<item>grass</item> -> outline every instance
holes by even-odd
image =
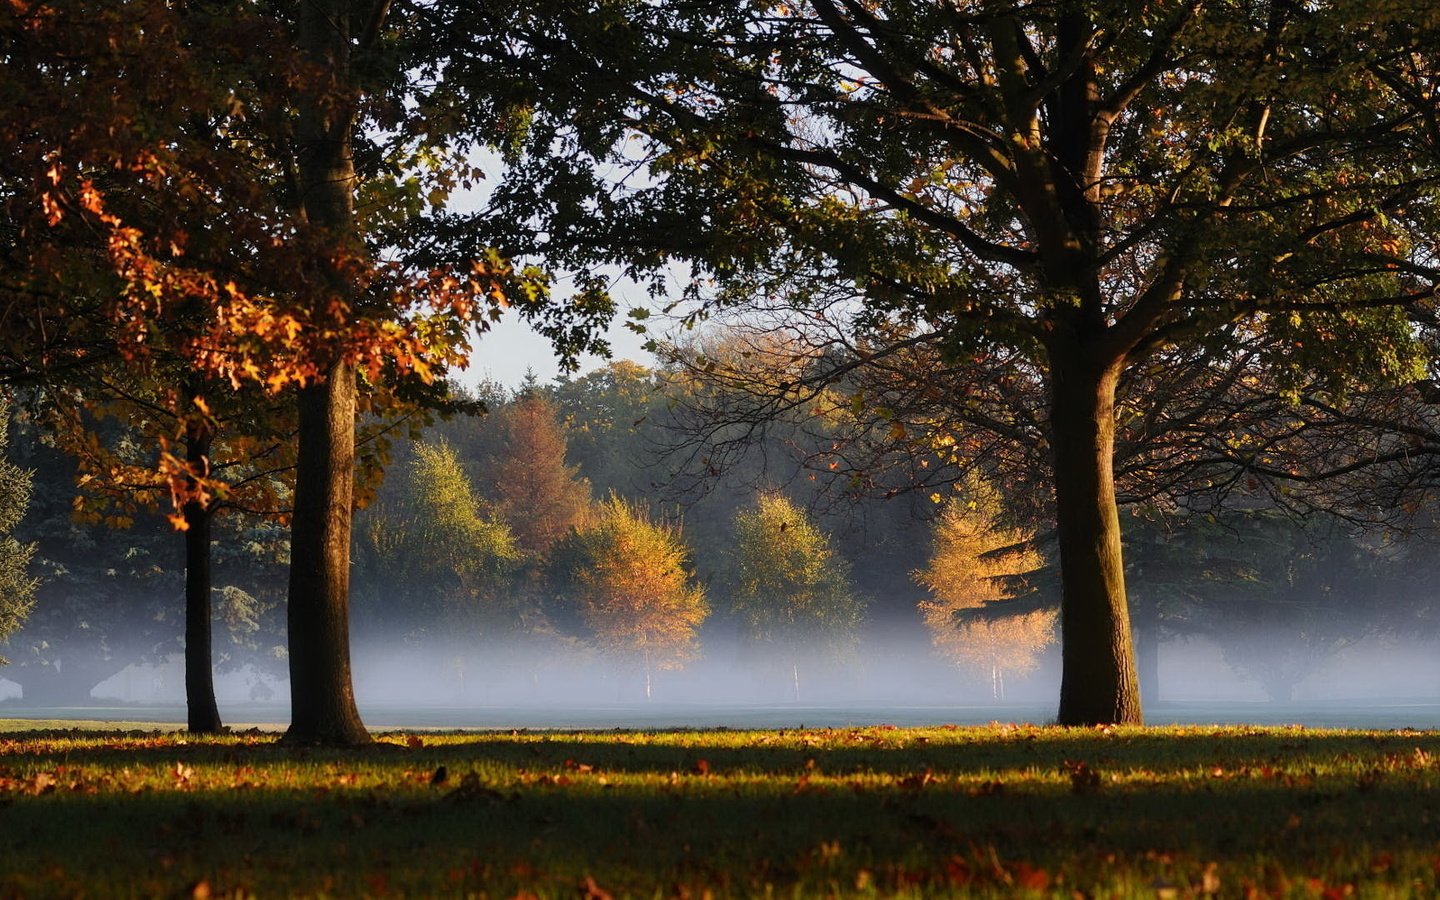
[[[393,733],[363,752],[280,748],[273,733],[252,732],[196,741],[178,732],[42,730],[0,732],[0,896],[564,896],[569,897],[842,896],[1333,897],[1431,897],[1440,891],[1440,733],[1339,731],[1274,728],[1067,729],[998,725],[976,728],[878,728],[764,731]]]

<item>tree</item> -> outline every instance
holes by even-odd
[[[175,359],[153,360],[148,378],[133,379],[125,367],[98,362],[72,373],[46,391],[40,401],[44,423],[57,444],[78,461],[76,510],[90,521],[122,528],[132,527],[139,512],[153,514],[170,507],[169,527],[178,529],[184,552],[184,655],[188,731],[215,734],[223,730],[214,689],[213,595],[220,589],[222,598],[256,598],[237,586],[215,584],[214,548],[217,518],[227,512],[278,519],[288,508],[293,416],[287,416],[285,406],[257,391],[218,391],[197,372],[180,374]],[[183,499],[174,511],[171,476],[155,467],[154,448],[174,442],[183,449]]]
[[[12,534],[29,507],[32,482],[32,474],[11,463],[6,453],[9,443],[11,405],[7,399],[0,398],[0,644],[5,641],[22,626],[33,604],[37,583],[28,571],[34,550],[34,544],[20,544]],[[8,662],[0,657],[0,666]]]
[[[30,508],[16,535],[34,546],[33,567],[40,579],[35,604],[23,627],[11,638],[6,654],[13,661],[5,676],[21,685],[26,704],[41,706],[89,706],[91,690],[97,684],[133,663],[156,663],[179,649],[181,564],[178,544],[162,522],[151,519],[133,530],[120,530],[73,515],[76,493],[76,461],[45,443],[29,415],[18,415],[10,453],[17,462],[34,472]]]
[[[1033,548],[1034,535],[995,526],[994,504],[974,501],[954,500],[948,503],[936,524],[933,549],[928,566],[914,574],[917,581],[931,592],[933,598],[918,605],[937,649],[961,668],[990,677],[994,698],[1004,699],[1004,674],[1023,675],[1037,668],[1039,653],[1054,642],[1058,611],[1044,608],[978,617],[965,614],[1021,596],[1027,587],[1023,580],[1042,567],[1044,558]]]
[[[1338,393],[1353,385],[1402,383],[1423,376],[1423,351],[1409,322],[1434,295],[1436,125],[1429,92],[1440,13],[1429,2],[1207,5],[1193,0],[1085,4],[967,3],[614,3],[573,14],[567,6],[486,7],[491,30],[513,44],[512,70],[538,84],[535,147],[582,147],[557,165],[541,158],[516,170],[510,218],[556,234],[558,218],[575,216],[577,185],[591,185],[605,215],[565,229],[587,239],[569,258],[576,265],[619,259],[640,270],[683,258],[696,268],[690,295],[704,309],[747,306],[774,296],[802,335],[817,312],[842,321],[858,352],[770,363],[755,410],[793,409],[862,367],[901,367],[909,349],[927,344],[944,364],[986,375],[1000,357],[1042,389],[1033,424],[1047,451],[1062,589],[1062,680],[1058,720],[1065,724],[1142,721],[1126,597],[1115,479],[1118,391],[1123,380],[1153,363],[1229,370],[1243,357],[1286,397],[1300,383]],[[953,390],[945,400],[1008,441],[1028,436],[1007,417],[985,423],[986,390]],[[936,448],[948,435],[897,422],[899,433]],[[594,158],[646,175],[617,188]],[[1265,457],[1240,448],[1241,465],[1264,465]],[[860,409],[885,405],[859,396]]]
[[[600,496],[614,492],[633,500],[655,493],[656,489],[669,481],[669,470],[658,460],[660,448],[653,437],[662,418],[667,398],[658,374],[629,360],[618,360],[580,376],[562,376],[551,390],[567,429],[567,459],[573,460]]]
[[[19,237],[0,272],[7,321],[6,354],[16,372],[41,379],[102,357],[122,360],[140,372],[161,346],[223,384],[292,392],[298,407],[289,615],[292,717],[289,741],[356,745],[370,740],[353,702],[348,652],[348,581],[358,377],[369,383],[424,382],[465,361],[468,336],[513,302],[569,352],[602,348],[590,331],[611,312],[604,291],[590,289],[572,317],[551,304],[548,278],[536,270],[516,270],[492,252],[437,258],[429,214],[477,174],[469,160],[472,145],[496,136],[497,106],[443,78],[450,56],[427,32],[442,10],[375,0],[323,0],[296,5],[180,5],[144,0],[121,7],[77,1],[19,7],[3,16],[6,94],[27,99],[0,114],[6,149],[0,165],[8,228]],[[159,456],[180,507],[208,487],[203,465],[164,449]]]
[[[495,411],[495,424],[500,433],[499,456],[487,470],[488,488],[512,529],[518,548],[540,559],[581,520],[591,497],[588,481],[579,477],[577,467],[566,463],[567,442],[556,404],[537,389],[525,392]]]
[[[26,703],[45,706],[89,706],[91,688],[130,665],[157,665],[179,652],[190,621],[184,598],[199,580],[182,553],[191,535],[178,536],[163,513],[170,508],[167,486],[153,468],[155,424],[143,421],[150,412],[111,400],[91,407],[86,442],[60,447],[78,432],[58,421],[71,404],[53,404],[21,394],[23,411],[13,447],[15,459],[34,473],[31,509],[16,533],[35,545],[34,567],[43,578],[30,619],[11,642],[15,664],[8,676],[23,685]],[[187,662],[198,659],[205,670],[207,687],[197,695],[188,676],[186,691],[192,713],[214,707],[209,671],[250,667],[258,678],[269,675],[284,658],[284,633],[273,613],[283,610],[283,576],[288,557],[288,534],[268,506],[246,507],[284,494],[265,469],[264,443],[221,443],[216,463],[235,489],[216,503],[207,579],[214,590],[205,615],[215,623],[216,647],[184,645]],[[110,417],[124,409],[134,416],[120,421]]]
[[[364,586],[365,611],[371,625],[385,635],[437,641],[451,658],[478,639],[517,630],[523,618],[510,589],[522,555],[508,526],[494,509],[486,505],[473,489],[455,450],[443,440],[432,443],[415,443],[398,476],[390,480],[360,519],[356,540],[357,577]]]
[[[709,612],[702,587],[693,584],[687,566],[687,552],[677,527],[655,522],[641,509],[614,495],[595,506],[590,520],[573,533],[556,549],[559,588],[567,593],[560,602],[573,604],[587,635],[601,654],[642,672],[646,699],[652,698],[652,671],[681,667],[698,654],[697,630]]]
[[[1216,641],[1235,673],[1258,681],[1273,702],[1293,701],[1295,687],[1346,648],[1367,637],[1383,633],[1389,624],[1383,608],[1399,584],[1384,579],[1387,558],[1393,551],[1382,542],[1356,534],[1335,518],[1319,517],[1299,525],[1271,511],[1255,511],[1226,518],[1204,547],[1205,561],[1191,578],[1198,602],[1196,630]]]
[[[829,539],[804,512],[785,497],[773,492],[759,494],[752,506],[739,510],[734,519],[735,539],[729,591],[732,608],[740,616],[747,637],[754,643],[773,647],[789,664],[794,700],[800,700],[800,659],[807,656],[836,658],[853,649],[864,609],[851,584],[848,565],[832,550]]]

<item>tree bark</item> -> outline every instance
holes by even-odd
[[[349,555],[352,511],[356,375],[348,365],[336,364],[323,383],[302,389],[299,404],[299,435],[287,618],[289,639],[292,721],[285,737],[286,742],[347,746],[363,745],[372,741],[354,702],[349,643]]]
[[[184,533],[185,551],[185,650],[184,659],[188,730],[197,734],[222,733],[223,727],[215,695],[213,672],[212,593],[212,565],[211,546],[213,511],[209,504],[193,500],[184,505],[182,512],[187,527]],[[208,428],[201,424],[190,424],[186,430],[187,461],[194,470],[204,472],[207,466],[212,437]]]
[[[1143,721],[1125,589],[1119,520],[1113,480],[1114,401],[1120,363],[1099,364],[1052,355],[1052,398],[1051,423],[1062,584],[1062,680],[1058,723],[1064,725],[1139,724]]]
[[[355,448],[356,374],[350,363],[332,360],[323,380],[299,391],[298,439],[288,606],[292,718],[286,742],[346,746],[364,745],[372,740],[359,715],[353,696],[349,643],[349,572]],[[316,259],[312,287],[317,305],[338,296],[341,302],[351,306],[354,288],[336,267],[344,253],[363,253],[354,213],[355,172],[352,157],[353,101],[333,89],[317,85],[301,104],[296,124],[301,213],[309,225],[330,237],[336,259]],[[299,7],[298,43],[309,59],[334,74],[337,85],[348,83],[352,3],[342,0],[310,0]]]

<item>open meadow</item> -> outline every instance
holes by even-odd
[[[1295,727],[1061,728],[1014,726],[782,730],[542,731],[382,734],[374,748],[346,751],[282,747],[273,733],[250,732],[200,740],[173,731],[44,729],[11,720],[0,729],[0,897],[254,896],[828,896],[1343,897],[1435,896],[1440,878],[1440,732],[1315,730]]]

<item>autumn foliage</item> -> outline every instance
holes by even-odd
[[[688,568],[688,553],[675,527],[654,521],[644,510],[614,495],[594,507],[589,520],[575,531],[559,551],[560,564],[567,572],[578,613],[600,654],[642,670],[647,697],[651,691],[651,675],[654,670],[680,667],[698,653],[697,629],[709,613],[703,589],[694,583]]]
[[[179,424],[162,440],[157,472],[174,490],[176,507],[196,491],[224,490],[216,472],[199,470],[174,449],[189,422],[207,420],[219,394],[242,389],[269,394],[317,382],[338,361],[360,372],[372,405],[390,403],[374,391],[402,377],[424,382],[467,362],[469,334],[489,323],[516,295],[533,302],[546,290],[538,271],[518,271],[494,252],[434,268],[378,256],[361,243],[309,222],[297,191],[292,113],[301,102],[340,103],[346,90],[298,51],[283,19],[261,9],[143,2],[118,4],[13,2],[0,13],[0,34],[8,50],[0,89],[9,100],[0,111],[0,201],[14,247],[0,267],[0,307],[7,323],[0,364],[9,378],[51,378],[112,359],[145,374],[161,363],[206,376],[208,397],[189,398],[177,382],[151,395]],[[390,158],[365,180],[366,197],[383,204],[395,181],[414,180],[404,159]],[[417,125],[372,105],[360,114],[394,139]],[[448,173],[455,185],[473,172]]]
[[[982,506],[956,501],[947,506],[937,524],[930,564],[915,574],[916,580],[930,591],[932,599],[920,602],[919,608],[937,649],[964,671],[991,678],[994,695],[1002,698],[1004,674],[1023,675],[1037,668],[1039,652],[1054,642],[1058,612],[1053,609],[1039,609],[1003,614],[991,610],[982,615],[969,615],[1016,596],[1023,588],[1023,578],[1040,568],[1044,560],[1032,546],[1033,536],[1014,529],[998,528]]]

